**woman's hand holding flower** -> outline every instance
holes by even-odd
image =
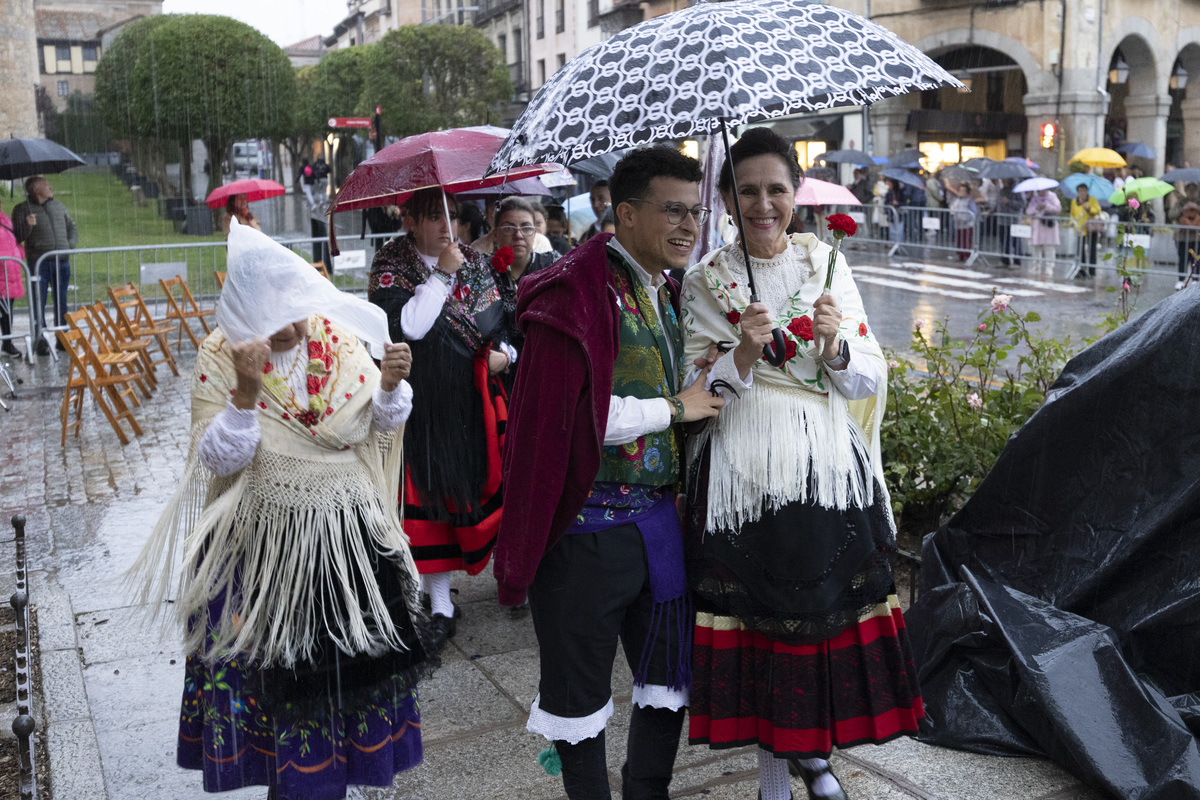
[[[817,298],[814,304],[813,325],[815,333],[820,337],[823,344],[822,357],[827,360],[836,359],[840,350],[839,331],[842,320],[842,315],[836,301],[831,295],[823,294]]]

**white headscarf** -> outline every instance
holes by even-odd
[[[232,219],[228,241],[227,275],[216,311],[217,324],[231,343],[238,343],[272,335],[289,325],[317,314],[327,317],[365,341],[377,359],[382,357],[384,343],[390,343],[387,315],[382,309],[361,298],[340,291],[305,259],[251,227]]]

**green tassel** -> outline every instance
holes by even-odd
[[[549,776],[554,776],[561,775],[562,767],[561,759],[553,743],[550,747],[540,752],[537,758],[538,762]]]

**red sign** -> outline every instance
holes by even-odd
[[[342,118],[332,117],[328,119],[328,126],[331,128],[369,128],[373,123],[372,118]]]

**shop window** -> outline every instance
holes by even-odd
[[[795,144],[798,159],[801,167],[806,170],[814,166],[816,157],[827,151],[827,144],[823,141],[816,141],[812,142],[802,141]]]

